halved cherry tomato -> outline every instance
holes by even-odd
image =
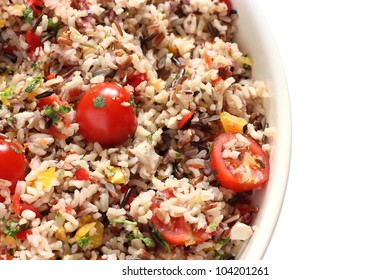
[[[138,73],[140,74],[133,75],[127,78],[127,84],[131,85],[134,89],[134,95],[139,95],[139,93],[136,89],[137,86],[142,82],[147,80],[147,73]]]
[[[43,0],[27,0],[27,2],[29,6],[34,12],[34,16],[36,16],[41,13],[44,6],[43,4]]]
[[[76,170],[75,174],[76,180],[89,180],[90,176],[89,177],[89,172],[87,170],[83,168],[80,168]]]
[[[185,115],[183,117],[178,123],[177,127],[179,128],[177,129],[182,129],[185,125],[191,118],[194,114],[194,112],[190,112]]]
[[[243,135],[250,143],[248,146],[244,145],[237,145],[236,151],[241,152],[237,158],[223,157],[223,153],[225,149],[225,144],[233,140],[239,141],[236,136],[238,134],[224,133],[217,137],[212,147],[211,154],[210,153],[211,166],[216,178],[220,185],[226,188],[237,192],[250,190],[259,188],[269,179],[269,161],[267,156],[258,143],[250,137]]]
[[[154,197],[152,201],[151,211],[153,212],[152,221],[155,227],[155,228],[159,230],[162,236],[169,244],[174,245],[190,245],[199,244],[210,239],[215,233],[215,231],[208,233],[203,229],[197,230],[193,230],[190,224],[185,220],[183,216],[179,217],[170,217],[170,223],[164,224],[155,213],[155,209],[159,208],[160,202]],[[164,190],[165,198],[170,199],[174,195],[168,190]]]
[[[138,122],[133,110],[133,107],[129,105],[130,94],[125,88],[113,83],[106,82],[92,87],[82,96],[76,110],[76,119],[79,124],[79,129],[82,136],[89,142],[97,142],[106,147],[114,146],[122,144],[134,134],[137,128]]]
[[[26,33],[26,43],[28,44],[28,48],[27,50],[30,55],[31,55],[35,52],[36,48],[43,46],[43,45],[39,36],[35,33],[30,30],[27,30]]]
[[[25,179],[25,169],[27,168],[27,164],[24,155],[24,150],[22,146],[18,142],[10,140],[4,136],[0,135],[0,178],[6,180],[10,181],[12,184],[9,189],[12,196],[15,192],[15,188],[18,181]]]
[[[227,14],[229,15],[232,9],[232,5],[230,1],[231,0],[218,0],[221,2],[226,4],[227,6],[227,10],[228,8]]]
[[[19,231],[16,235],[16,239],[23,240],[27,240],[27,235],[31,235],[32,233],[32,229],[26,229],[28,230]]]

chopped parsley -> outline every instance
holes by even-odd
[[[84,249],[88,247],[91,243],[92,240],[89,234],[89,233],[79,239],[78,241],[77,239],[77,243],[80,247],[80,248]]]
[[[177,151],[175,155],[177,158],[182,156],[182,153],[178,152]]]
[[[153,134],[148,134],[150,135],[146,136],[147,140],[150,145],[152,145],[153,140],[152,135]]]
[[[137,225],[137,222],[134,222],[123,219],[115,219],[111,221],[115,223],[120,223],[132,225],[134,226]]]
[[[23,13],[23,16],[26,22],[26,23],[31,24],[34,16],[33,10],[29,7],[25,9]]]
[[[210,223],[209,226],[209,227],[211,231],[215,231],[218,225],[215,221],[214,221]]]
[[[219,240],[218,238],[217,244],[219,244],[223,246],[229,243],[230,242],[230,238],[220,238]]]
[[[23,152],[20,150],[16,147],[12,145],[10,145],[10,147],[16,154],[20,154]]]
[[[61,105],[60,106],[57,112],[54,108],[54,105],[46,105],[44,108],[44,110],[43,115],[50,118],[51,119],[53,123],[58,123],[61,119],[61,115],[69,113],[71,110],[71,106]]]
[[[208,151],[208,155],[212,154],[211,153],[212,148],[213,146],[213,142],[208,143],[208,147],[207,145]]]
[[[33,72],[34,71],[36,71],[37,70],[39,66],[39,62],[36,62],[32,63]]]
[[[207,92],[206,91],[206,89],[200,88],[200,91],[203,93]]]
[[[32,81],[28,84],[25,90],[25,92],[30,93],[37,88],[40,82],[43,78],[43,75],[39,75],[35,77],[34,77]]]
[[[15,238],[17,234],[20,229],[20,226],[15,222],[11,220],[7,220],[6,223],[6,227],[4,231],[4,234],[8,235],[14,238]]]
[[[55,214],[56,219],[63,219],[63,215],[57,210]]]
[[[49,18],[48,21],[48,27],[52,29],[53,30],[59,31],[57,30],[59,30],[59,26],[60,22],[54,23],[53,19],[51,18]]]
[[[140,239],[144,242],[147,247],[155,247],[155,241],[154,243],[153,239],[146,237]]]
[[[169,244],[167,242],[162,236],[160,231],[156,229],[153,223],[152,222],[150,226],[151,230],[150,233],[153,238],[157,243],[160,246],[164,249],[166,253],[170,253],[171,252]]]
[[[7,98],[11,96],[15,87],[15,86],[11,84],[7,86],[4,90],[4,92],[0,93],[1,96],[3,97],[7,97]]]
[[[58,112],[60,114],[66,114],[70,112],[71,111],[71,107],[70,106],[60,105]]]
[[[104,97],[100,95],[96,97],[93,100],[93,104],[94,108],[102,108],[104,107],[106,102],[104,98],[102,98]]]
[[[129,99],[129,104],[130,102],[131,106],[136,107],[136,103],[135,103],[133,95],[131,95]]]

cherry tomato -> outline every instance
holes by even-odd
[[[216,178],[220,185],[226,188],[237,192],[250,190],[259,188],[269,179],[269,161],[267,156],[258,143],[250,137],[243,135],[250,144],[247,146],[242,147],[237,147],[236,151],[240,152],[237,158],[223,157],[223,153],[225,149],[225,144],[235,139],[239,141],[236,136],[239,134],[223,133],[218,136],[213,144],[210,156],[211,166]]]
[[[155,227],[155,228],[159,230],[162,236],[169,244],[174,245],[192,245],[201,243],[210,239],[215,233],[215,231],[208,233],[203,229],[197,230],[193,230],[190,224],[185,220],[183,216],[179,217],[170,217],[170,223],[166,224],[155,214],[155,209],[159,208],[160,204],[154,196],[151,208],[152,212],[153,212],[152,221]],[[167,200],[174,196],[169,190],[164,190],[163,192],[165,195]]]
[[[19,231],[16,235],[16,239],[23,240],[27,240],[27,235],[31,235],[32,233],[32,229],[26,229],[28,230]]]
[[[147,73],[141,73],[128,77],[127,82],[127,84],[131,85],[134,89],[134,95],[139,95],[139,93],[136,89],[137,86],[142,82],[147,80]]]
[[[27,168],[27,164],[24,155],[24,150],[22,146],[17,142],[0,135],[0,178],[11,182],[10,191],[12,196],[14,194],[16,185],[19,180],[25,180],[25,168]]]
[[[75,174],[76,180],[89,180],[90,177],[88,172],[87,170],[83,168],[80,168],[76,170]]]
[[[41,213],[33,206],[28,204],[22,203],[21,204],[20,208],[21,214],[26,210],[29,210],[35,213],[37,218],[41,218],[40,219],[43,217]]]
[[[185,125],[191,118],[194,114],[194,112],[190,112],[185,115],[183,117],[178,123],[177,127],[179,128],[177,129],[182,129]]]
[[[53,105],[54,102],[58,103],[56,104],[64,105],[67,103],[63,101],[62,100],[61,102],[58,96],[59,95],[53,94],[52,95],[42,98],[38,99],[37,103],[37,107],[41,110],[43,110],[45,106],[48,106]]]
[[[26,43],[28,44],[28,48],[27,50],[30,55],[34,54],[35,50],[43,45],[40,39],[40,36],[30,30],[27,30],[26,33]]]
[[[27,0],[27,2],[29,6],[34,12],[34,16],[36,16],[41,13],[44,6],[43,4],[43,0]]]
[[[106,82],[90,88],[81,98],[76,110],[76,119],[79,124],[79,129],[82,136],[89,142],[97,142],[106,147],[114,146],[122,144],[135,133],[138,123],[132,106],[125,106],[129,105],[130,93],[124,88],[112,83]]]
[[[227,13],[229,15],[232,9],[232,5],[230,1],[231,0],[218,0],[221,2],[226,4],[228,10]]]

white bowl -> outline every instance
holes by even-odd
[[[287,85],[283,67],[275,42],[264,16],[261,11],[259,1],[257,0],[248,0],[242,1],[236,0],[232,0],[233,7],[238,11],[238,19],[236,23],[238,30],[236,38],[240,49],[243,53],[248,53],[252,60],[253,78],[264,81],[268,87],[270,96],[265,102],[265,107],[267,111],[266,117],[270,127],[275,127],[275,134],[270,140],[271,147],[270,166],[270,178],[267,185],[264,189],[255,192],[253,198],[253,204],[259,207],[259,212],[252,223],[256,228],[255,232],[251,239],[245,244],[237,257],[239,259],[262,259],[270,242],[281,211],[287,185],[290,164],[291,148],[291,113]]]

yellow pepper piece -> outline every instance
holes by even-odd
[[[220,115],[220,119],[222,123],[223,128],[225,132],[234,133],[241,133],[243,132],[243,128],[247,123],[247,121],[245,119],[238,117],[232,115],[227,112],[222,112]]]
[[[85,225],[85,224],[93,222],[92,221],[92,217],[91,215],[87,215],[79,218],[79,222],[81,225]]]
[[[250,66],[252,65],[252,62],[249,57],[245,56],[244,55],[241,59],[241,60],[243,64],[243,65]]]
[[[96,231],[91,237],[91,239],[92,243],[95,248],[101,246],[103,242],[104,225],[101,222],[97,221],[96,222],[95,227]]]
[[[108,178],[109,182],[113,183],[114,184],[124,184],[125,182],[125,180],[124,175],[122,171],[119,167],[115,167],[111,169],[113,170],[109,170],[112,172],[112,176],[109,176]]]
[[[0,19],[0,28],[3,28],[5,26],[6,20],[4,19]]]
[[[2,96],[1,99],[2,103],[7,106],[10,106],[10,102],[8,101],[7,97]]]
[[[80,227],[77,231],[75,235],[76,240],[78,240],[89,233],[92,228],[96,225],[96,222],[92,222],[87,224],[86,224]]]
[[[56,232],[55,235],[56,238],[64,242],[68,241],[67,240],[67,238],[65,230],[63,226],[61,227],[59,227]]]
[[[56,178],[55,167],[50,167],[52,168],[49,168],[45,171],[39,174],[37,180],[36,179],[35,183],[42,183],[43,188],[46,188],[51,186],[51,184],[52,180]]]
[[[16,245],[16,239],[11,236],[7,235],[3,240],[2,243],[7,246],[10,247],[14,247],[12,246]]]

